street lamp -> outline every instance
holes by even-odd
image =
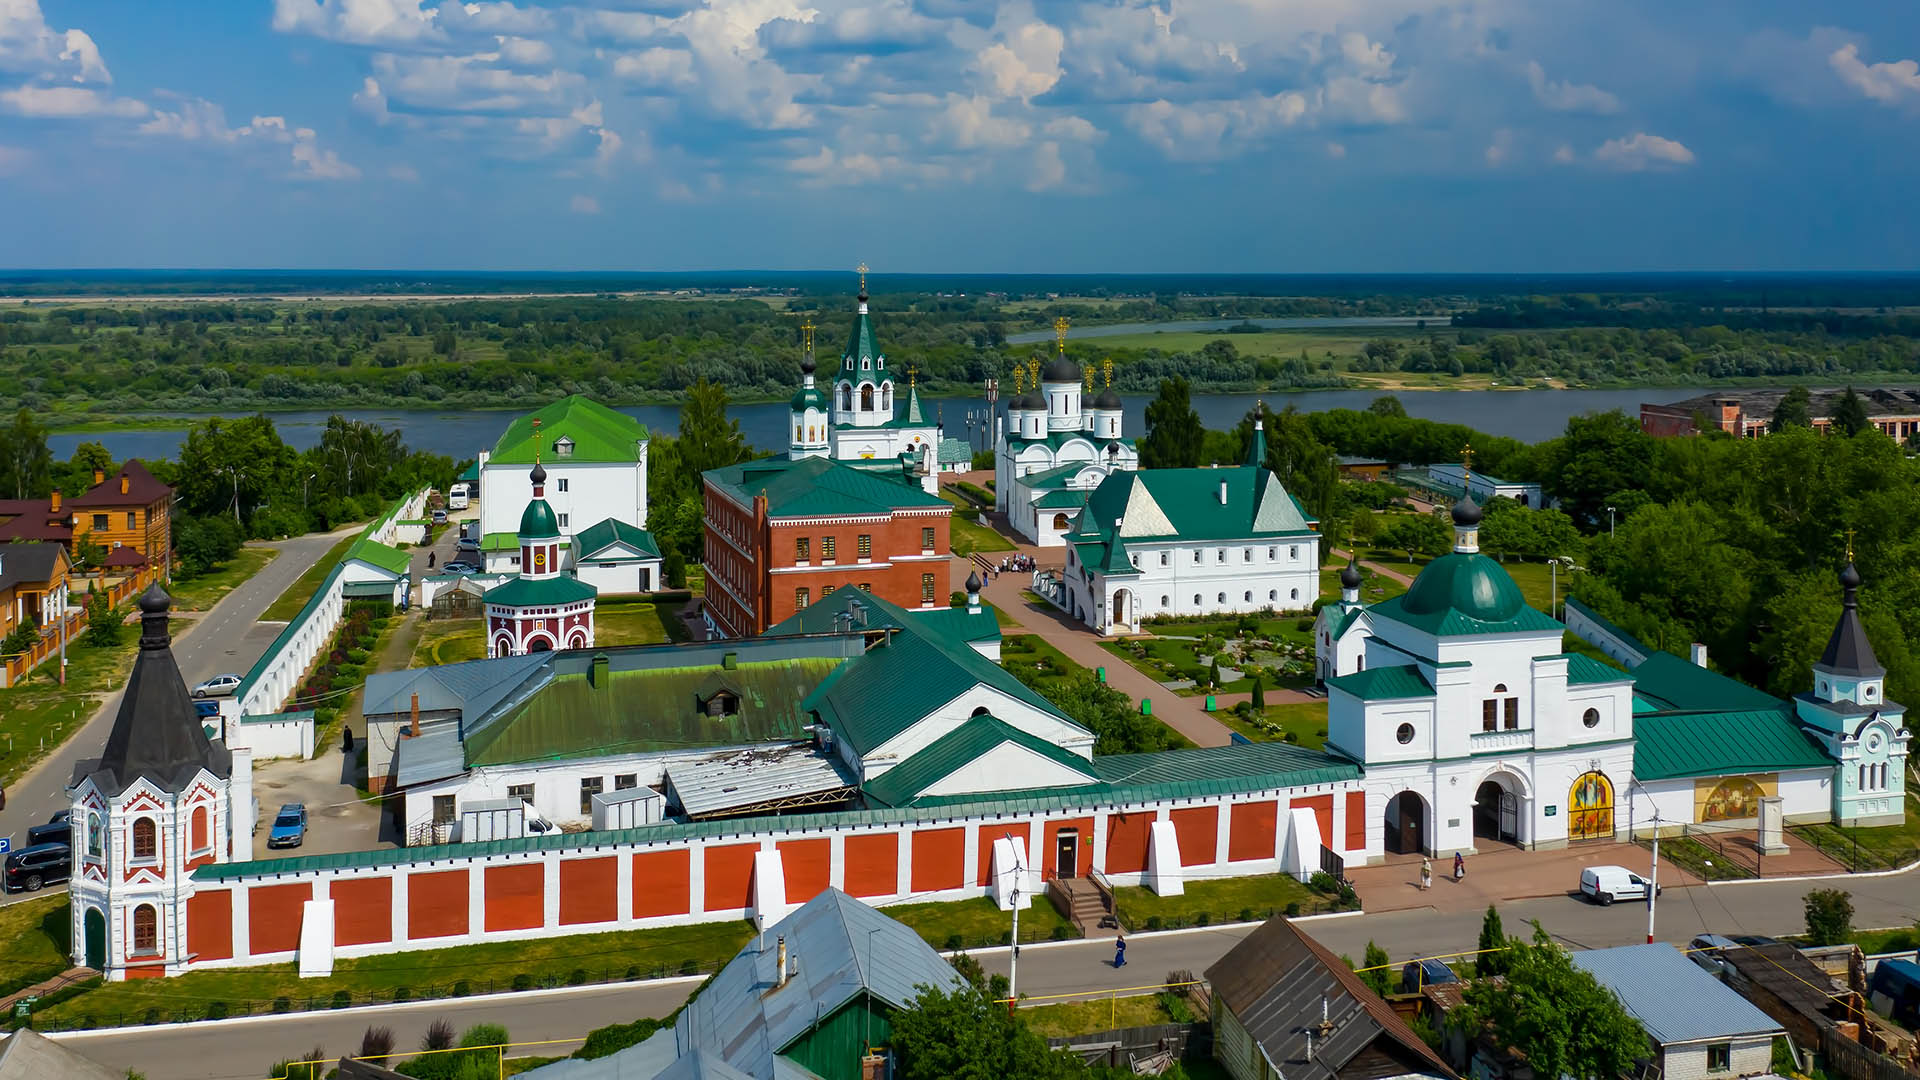
[[[308,493],[310,482],[317,477],[317,473],[310,473],[303,482],[303,511],[308,508]]]
[[[1609,536],[1611,540],[1614,535],[1614,526],[1616,509],[1612,506],[1608,506],[1607,511],[1609,515]]]

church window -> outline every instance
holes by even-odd
[[[565,493],[569,491],[569,479],[565,478],[560,478],[556,480],[556,488],[558,492]]]
[[[1595,708],[1587,708],[1582,715],[1582,720],[1583,726],[1589,729],[1595,728],[1599,725],[1601,718],[1599,711]]]
[[[822,540],[821,548],[823,561],[830,564],[836,559],[836,538],[832,536],[824,536]]]
[[[1224,604],[1226,601],[1226,595],[1223,591],[1217,594],[1217,603]]]
[[[1169,563],[1169,553],[1164,551],[1159,553],[1159,564],[1166,567]]]
[[[562,457],[569,457],[574,452],[575,444],[570,438],[563,436],[552,444],[556,455]],[[566,490],[563,485],[562,490]]]
[[[1277,590],[1269,590],[1269,601],[1277,601]]]
[[[1492,732],[1497,730],[1497,715],[1498,705],[1495,699],[1490,698],[1483,700],[1482,732]]]
[[[1171,599],[1166,595],[1162,595],[1160,599],[1160,604],[1162,608],[1168,607]]]
[[[929,552],[935,548],[936,530],[934,527],[923,527],[921,531],[922,549]]]
[[[103,857],[104,845],[104,831],[102,817],[96,812],[89,812],[87,819],[87,833],[86,837],[87,853],[90,857],[98,859]]]
[[[805,587],[795,589],[795,606],[796,610],[802,610],[808,607],[810,603],[810,589]]]
[[[198,853],[208,850],[211,846],[208,809],[204,806],[196,806],[193,811],[190,819],[191,839],[191,851]]]
[[[569,519],[570,515],[565,513],[558,514],[558,523],[562,528],[569,526]]]
[[[157,858],[157,828],[152,818],[142,817],[136,819],[132,824],[132,859],[137,860],[152,860]]]
[[[157,910],[152,904],[141,904],[134,908],[132,916],[133,931],[132,950],[137,955],[151,955],[159,952],[157,929]]]
[[[1244,593],[1244,602],[1251,602],[1253,593],[1249,590]]]
[[[799,442],[803,437],[803,425],[796,422],[794,430],[794,439]]]
[[[1356,670],[1365,671],[1365,658],[1363,654],[1357,658],[1357,666]]]
[[[1411,723],[1403,723],[1398,726],[1396,733],[1396,738],[1399,743],[1403,745],[1410,744],[1413,740],[1416,731]]]
[[[843,410],[850,410],[852,406],[851,388],[844,384],[840,388],[840,405]]]
[[[872,548],[872,541],[871,534],[859,534],[857,538],[857,555],[859,559],[865,560],[871,558]]]
[[[1193,560],[1196,564],[1203,561],[1203,552],[1197,548],[1193,554]]]
[[[1220,563],[1225,563],[1227,554],[1226,549],[1221,548],[1216,551],[1217,556],[1216,561]]]
[[[884,410],[891,411],[893,406],[892,397],[892,387],[890,383],[882,387],[882,407]]]
[[[1504,725],[1507,730],[1516,730],[1519,726],[1519,713],[1517,696],[1505,698],[1505,708]]]
[[[921,602],[923,606],[933,605],[935,598],[936,582],[934,574],[929,573],[921,575]]]
[[[1243,548],[1243,562],[1251,562],[1253,557],[1252,548]]]
[[[1201,594],[1194,594],[1193,599],[1193,604],[1197,607],[1204,603]]]
[[[809,537],[797,537],[795,543],[795,554],[796,562],[803,565],[809,562],[810,558],[811,541]]]
[[[1865,686],[1863,689],[1863,696],[1864,700],[1871,701],[1875,697],[1875,692],[1873,686]]]

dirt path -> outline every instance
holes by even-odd
[[[1401,572],[1389,569],[1380,564],[1362,559],[1358,564],[1378,574],[1403,585],[1411,585],[1413,578]],[[1331,549],[1330,554],[1334,560],[1343,561],[1353,558],[1350,551],[1343,549]]]

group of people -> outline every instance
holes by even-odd
[[[1016,553],[1002,558],[999,565],[997,572],[1002,573],[1013,571],[1032,571],[1035,566],[1034,559],[1024,554]]]
[[[1420,879],[1420,889],[1431,889],[1433,869],[1431,859],[1423,855],[1421,864]],[[1452,872],[1453,880],[1457,882],[1463,880],[1465,875],[1464,857],[1461,852],[1456,851],[1454,855]]]

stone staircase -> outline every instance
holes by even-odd
[[[1058,912],[1074,924],[1083,937],[1094,938],[1118,935],[1118,926],[1113,914],[1111,890],[1090,878],[1053,878],[1048,883],[1048,897]]]

